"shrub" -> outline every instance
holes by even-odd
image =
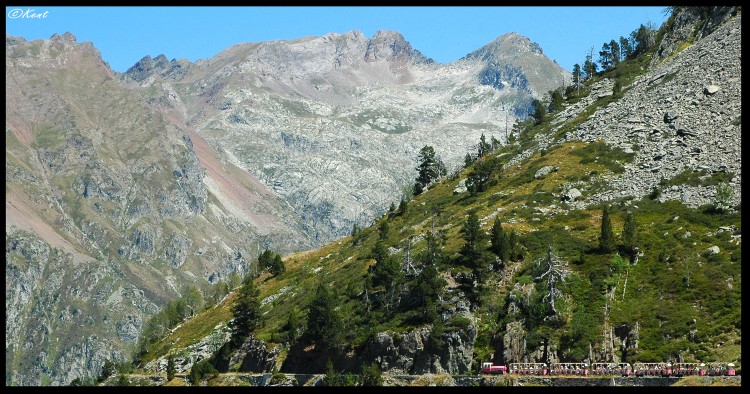
[[[218,376],[219,372],[215,369],[208,359],[204,359],[194,364],[190,371],[189,376],[191,382],[196,385],[207,376],[214,377]]]

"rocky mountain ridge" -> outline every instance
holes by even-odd
[[[315,242],[319,244],[348,234],[354,224],[365,225],[392,202],[397,202],[411,184],[418,151],[425,145],[432,145],[449,168],[457,167],[483,134],[504,141],[505,131],[518,116],[526,116],[531,100],[560,85],[568,73],[542,55],[537,46],[519,35],[508,35],[500,45],[484,48],[487,58],[469,57],[447,65],[436,64],[417,52],[396,32],[378,31],[371,40],[360,32],[343,33],[287,41],[277,41],[234,45],[210,60],[196,62],[185,76],[173,81],[157,95],[176,95],[185,106],[186,120],[219,151],[226,151],[239,167],[245,168],[292,205],[315,234]],[[486,82],[484,74],[491,74],[494,82]],[[514,52],[513,56],[502,55],[503,51]]]
[[[124,360],[139,338],[144,322],[170,300],[181,295],[189,285],[201,286],[208,295],[208,286],[246,272],[259,248],[268,242],[290,251],[310,247],[299,219],[249,174],[221,160],[202,138],[132,90],[122,87],[91,43],[78,43],[70,33],[44,41],[27,42],[16,38],[6,38],[6,244],[6,373],[8,384],[27,385],[62,384],[100,369],[105,358]]]

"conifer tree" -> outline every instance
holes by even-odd
[[[550,103],[548,109],[550,113],[556,112],[562,109],[563,99],[561,91],[558,88],[550,92]]]
[[[360,382],[361,386],[383,386],[383,380],[380,368],[375,362],[369,365],[362,365],[362,371],[360,377]]]
[[[486,138],[484,134],[485,133],[481,133],[480,141],[477,147],[477,158],[479,158],[483,157],[487,154],[488,154],[491,148],[490,144],[486,142]]]
[[[422,269],[418,275],[412,288],[412,293],[413,307],[421,308],[423,321],[430,322],[434,320],[437,316],[437,302],[443,291],[446,282],[440,275],[437,269],[437,265],[441,263],[446,258],[441,249],[442,241],[438,236],[429,231],[425,237],[427,244],[425,251],[419,254],[417,260],[422,264]]]
[[[432,146],[424,146],[420,151],[417,159],[419,163],[417,167],[418,175],[415,180],[414,191],[414,195],[421,194],[425,187],[440,177],[445,175],[446,172],[445,167],[441,160],[436,157],[434,149]]]
[[[638,246],[638,239],[637,234],[636,223],[632,213],[628,212],[625,217],[623,228],[623,240],[624,246],[626,251],[631,254],[635,252]]]
[[[491,229],[490,232],[491,251],[494,253],[504,261],[508,261],[510,256],[510,246],[508,236],[504,231],[500,218],[496,216]]]
[[[236,302],[232,307],[232,312],[233,318],[228,325],[230,329],[232,341],[236,345],[240,344],[260,325],[262,317],[260,311],[259,290],[252,280],[248,280],[239,290]]]
[[[337,305],[337,298],[335,292],[329,290],[327,285],[320,281],[316,289],[314,297],[308,309],[308,325],[306,331],[312,341],[324,348],[329,349],[337,349],[342,345],[344,324],[341,317],[336,309]]]
[[[300,331],[299,321],[300,317],[297,308],[293,307],[288,316],[286,325],[286,329],[288,332],[289,341],[293,343],[299,339],[300,335]]]
[[[533,112],[532,116],[536,125],[538,125],[542,123],[546,114],[545,108],[543,104],[540,100],[535,99],[532,103]]]
[[[167,376],[167,381],[171,381],[174,377],[176,371],[175,370],[175,364],[174,357],[171,353],[168,357],[166,370]]]
[[[603,208],[601,227],[601,233],[599,239],[599,248],[601,252],[606,253],[610,253],[615,250],[616,245],[613,231],[610,217],[609,216],[608,208],[605,204]]]
[[[467,289],[468,294],[472,303],[476,304],[480,304],[481,300],[481,295],[484,291],[485,283],[484,283],[487,271],[487,265],[489,258],[487,250],[487,236],[481,228],[478,217],[475,212],[471,212],[468,217],[467,221],[461,231],[465,242],[459,253],[463,264],[472,269],[474,280],[473,285]]]

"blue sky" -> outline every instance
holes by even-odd
[[[169,58],[186,58],[191,61],[211,57],[227,47],[240,42],[256,42],[279,39],[283,40],[360,30],[369,38],[379,29],[398,30],[413,47],[439,63],[449,63],[509,32],[516,32],[539,44],[547,56],[569,71],[575,63],[582,63],[587,52],[593,45],[596,59],[603,43],[629,34],[641,24],[651,23],[658,28],[667,18],[663,11],[665,7],[620,6],[500,7],[410,7],[376,6],[346,7],[330,6],[294,7],[61,7],[5,6],[6,33],[28,39],[47,39],[55,33],[73,32],[79,42],[91,41],[114,70],[123,72],[145,55],[156,56],[163,53]]]

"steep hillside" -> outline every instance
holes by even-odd
[[[300,220],[248,172],[225,162],[200,136],[166,111],[152,105],[139,92],[122,86],[90,43],[78,43],[70,33],[44,41],[27,42],[19,38],[6,38],[6,383],[16,385],[64,384],[101,368],[104,358],[127,359],[129,350],[137,341],[145,320],[193,284],[209,295],[209,285],[247,272],[260,247],[272,245],[279,250],[294,251],[311,247]]]
[[[149,344],[137,366],[150,373],[164,373],[169,355],[174,358],[176,372],[187,372],[204,358],[221,372],[331,373],[336,372],[365,373],[373,368],[388,374],[475,374],[482,360],[497,363],[567,361],[733,362],[741,368],[741,196],[740,133],[741,92],[736,79],[741,73],[741,12],[730,9],[727,21],[659,63],[651,63],[656,49],[685,10],[678,8],[647,51],[569,92],[562,109],[535,123],[532,119],[518,126],[507,146],[500,147],[449,177],[440,179],[423,193],[378,217],[373,225],[313,251],[289,255],[284,261],[286,272],[245,279],[258,287],[259,318],[246,321],[258,325],[247,339],[232,343],[232,310],[248,287],[239,288],[218,306],[207,309],[164,338]],[[223,378],[175,379],[192,384],[221,384]]]

